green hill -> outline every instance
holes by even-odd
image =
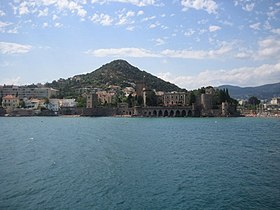
[[[167,91],[165,92],[174,91],[180,91],[181,89],[177,86],[161,79],[145,71],[143,71],[133,66],[124,60],[116,60],[104,65],[96,70],[90,73],[75,76],[71,78],[65,79],[60,79],[51,83],[47,83],[46,86],[54,88],[60,90],[64,96],[73,96],[77,89],[89,87],[98,88],[106,88],[111,85],[115,85],[119,86],[123,88],[125,87],[132,86],[137,82],[144,81],[147,87],[159,91]]]
[[[251,97],[252,96],[254,96],[260,99],[270,99],[274,97],[279,97],[280,95],[280,83],[276,83],[274,84],[268,84],[260,86],[254,87],[240,87],[236,86],[224,85],[217,88],[220,89],[228,89],[229,92],[232,97],[238,99],[247,99]]]

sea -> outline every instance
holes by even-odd
[[[6,210],[13,209],[113,209],[258,209],[280,209],[280,119],[274,118],[155,118],[79,117],[1,117],[0,124],[0,209]]]

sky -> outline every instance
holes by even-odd
[[[280,82],[280,0],[113,0],[0,0],[0,85],[21,85],[51,82],[60,78],[67,78],[77,75],[90,72],[113,60],[120,59],[127,60],[130,64],[177,85],[190,90],[199,88],[203,86],[236,85],[244,87]]]

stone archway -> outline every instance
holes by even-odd
[[[169,114],[167,110],[165,110],[163,116],[165,117],[169,116]]]
[[[174,117],[174,110],[171,110],[169,115],[170,117]]]
[[[176,110],[175,115],[175,117],[181,117],[180,111],[178,110]]]
[[[187,113],[186,114],[186,110],[183,110],[181,114],[182,117],[186,117]]]
[[[157,111],[155,110],[153,110],[153,116],[157,116]]]
[[[163,116],[163,111],[161,110],[160,109],[158,113],[158,117],[159,117]]]
[[[188,117],[191,117],[192,115],[192,111],[190,109],[188,112]]]

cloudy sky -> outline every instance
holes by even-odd
[[[280,0],[113,0],[1,0],[0,5],[0,84],[18,84],[43,83],[92,71],[104,64],[116,59],[125,59],[134,66],[174,83],[183,88],[192,89],[210,85],[215,86],[225,84],[244,86],[255,86],[270,83],[280,82]]]

